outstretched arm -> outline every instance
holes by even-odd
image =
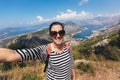
[[[0,62],[7,62],[20,61],[22,60],[21,56],[18,54],[17,53],[15,50],[8,49],[4,48],[0,48]]]

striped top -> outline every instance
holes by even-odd
[[[72,49],[71,51],[68,51],[67,49],[65,45],[61,53],[57,54],[58,53],[52,50],[50,55],[49,57],[48,66],[46,72],[47,72],[46,75],[46,80],[71,80],[71,69],[75,68],[74,67],[74,61],[72,53]],[[19,55],[20,53],[21,58],[22,56],[22,61],[30,60],[39,59],[45,63],[46,62],[47,54],[48,56],[47,51],[47,45],[42,45],[35,48],[27,49],[23,49],[19,50],[21,49],[16,50]]]

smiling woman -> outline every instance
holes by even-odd
[[[63,40],[65,34],[64,27],[64,25],[62,23],[58,22],[54,22],[50,25],[49,30],[49,32],[52,40],[53,42],[51,43],[47,45],[42,45],[34,48],[26,49],[19,49],[15,50],[17,51],[3,48],[0,48],[0,62],[5,62],[20,61],[24,61],[38,59],[42,60],[44,63],[48,62],[46,72],[47,73],[46,76],[46,80],[75,80],[75,74],[74,65],[74,61],[72,53],[71,44],[67,42],[64,42],[64,38]],[[49,52],[49,56],[48,54],[49,48],[50,47],[51,49],[50,54]],[[72,74],[73,76],[71,79]],[[69,45],[69,50],[68,48]],[[48,45],[49,45],[49,46],[48,48]],[[7,54],[4,54],[5,53]]]
[[[54,44],[59,45],[60,46],[61,45],[62,46],[61,44],[63,43],[63,37],[65,33],[63,24],[60,24],[61,23],[55,22],[51,24],[49,29],[50,35],[52,39]],[[59,44],[60,44],[60,45]]]

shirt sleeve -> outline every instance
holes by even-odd
[[[42,45],[34,48],[26,49],[18,49],[16,50],[19,55],[21,56],[22,60],[23,61],[32,60],[39,59],[44,62],[46,61],[47,53],[47,45]]]
[[[71,69],[74,69],[75,68],[74,64],[74,60],[72,52],[72,46],[70,42],[70,55],[71,59],[70,63],[71,65]]]

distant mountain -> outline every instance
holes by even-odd
[[[118,29],[116,30],[120,29],[120,19],[118,22],[113,25],[109,26],[108,28],[109,30],[113,30]]]
[[[120,19],[120,15],[116,15],[118,16],[101,16],[95,17],[91,19],[79,20],[71,20],[64,22],[66,21],[60,21],[62,22],[67,26],[71,26],[71,29],[69,29],[70,31],[68,31],[68,30],[69,27],[66,28],[66,32],[68,32],[68,33],[73,30],[75,30],[75,29],[78,30],[76,29],[80,30],[79,27],[80,26],[82,28],[84,28],[84,26],[89,26],[89,25],[93,26],[91,25],[95,26],[99,26],[100,25],[104,26],[108,25],[106,26],[111,25],[118,23],[118,22]],[[7,37],[14,36],[22,34],[24,34],[32,32],[38,31],[45,28],[48,28],[50,23],[52,22],[48,22],[46,23],[38,24],[30,26],[26,26],[12,27],[7,28],[3,29],[0,29],[0,39],[6,38]],[[76,26],[76,28],[74,29],[72,27],[72,26]]]
[[[68,22],[64,22],[64,24],[65,28],[64,28],[66,32],[67,36],[69,34],[70,35],[77,32],[82,30],[84,28],[81,28],[81,26],[74,22],[70,21]],[[32,34],[36,35],[39,34],[44,35],[40,37],[49,36],[49,34],[48,30],[49,32],[48,28],[44,28],[46,29],[42,30],[43,32],[41,34],[41,31],[38,31]]]
[[[10,37],[8,35],[9,33],[14,33],[15,32],[17,28],[8,27],[10,28],[1,29],[0,32],[0,39],[2,39],[6,37]],[[19,30],[19,29],[18,28],[18,30]],[[11,35],[12,34],[10,34],[10,35]]]
[[[45,28],[45,29],[35,32],[31,33],[18,37],[17,37],[8,43],[7,46],[20,43],[21,44],[27,47],[33,47],[37,45],[44,44],[46,44],[50,42],[50,38],[49,34],[48,30],[49,32],[48,28]],[[82,28],[77,24],[73,22],[66,22],[65,25],[66,37],[67,35],[70,36],[72,34],[82,30]]]
[[[91,25],[95,26],[96,24],[96,26],[99,25],[111,25],[117,23],[120,19],[120,15],[115,15],[117,16],[98,16],[90,19],[80,20],[74,20],[75,22],[82,26]]]
[[[107,34],[107,31],[111,31],[112,30],[116,28],[114,27],[118,27],[116,29],[120,27],[118,26],[120,23],[120,17],[119,15],[117,16],[111,16],[111,17],[109,16],[105,17],[101,16],[93,18],[94,19],[80,20],[76,20],[72,21],[74,20],[65,21],[63,22],[65,26],[65,28],[66,34],[71,36],[72,35],[78,32],[83,30],[84,28],[89,26],[89,28],[94,27],[98,27],[102,28],[100,32],[104,33],[105,31]],[[39,24],[31,26],[28,26],[24,27],[24,26],[13,28],[8,28],[0,30],[0,44],[4,43],[3,41],[3,40],[5,41],[9,36],[9,40],[11,40],[10,38],[12,37],[13,39],[13,36],[18,36],[16,35],[24,34],[33,33],[33,36],[37,36],[36,35],[40,37],[40,38],[47,39],[49,38],[49,34],[48,29],[50,23],[42,23],[44,24]],[[40,30],[44,29],[42,33]],[[8,41],[8,39],[5,43],[5,45],[7,41]]]
[[[21,35],[22,34],[26,34],[32,32],[38,31],[43,29],[49,26],[49,23],[42,23],[44,24],[40,24],[29,26],[25,26],[13,27],[5,28],[0,30],[0,39],[6,38],[12,36]]]
[[[118,22],[105,27],[99,30],[102,34],[105,34],[116,30],[120,29],[120,20],[118,20]]]
[[[74,22],[70,21],[68,22],[66,22],[65,25],[65,30],[67,34],[73,34],[77,32],[82,30],[83,28],[78,24]]]

